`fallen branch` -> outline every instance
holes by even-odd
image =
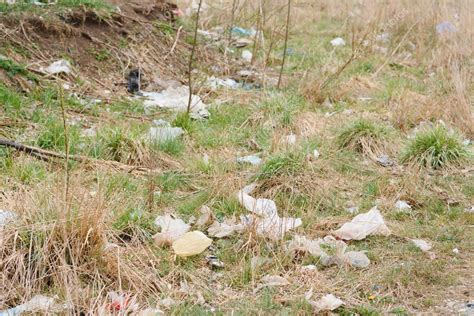
[[[116,161],[96,159],[80,155],[69,155],[68,158],[70,160],[82,163],[90,163],[97,166],[103,166],[115,169],[117,170],[126,171],[130,173],[135,171],[140,173],[144,173],[157,172],[161,170],[157,169],[154,169],[142,166],[133,166],[121,163]],[[54,159],[66,159],[66,155],[64,154],[46,150],[39,148],[18,143],[8,139],[0,138],[0,145],[5,147],[12,148],[18,151],[23,152],[36,158],[45,161],[51,161]]]

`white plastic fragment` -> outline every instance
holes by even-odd
[[[0,208],[0,229],[3,225],[4,226],[9,222],[11,222],[15,220],[18,216],[17,214],[11,211],[5,210],[1,210]]]
[[[359,209],[357,206],[354,206],[352,207],[345,208],[347,209],[345,210],[351,214],[353,214],[358,213]]]
[[[458,248],[455,248],[451,251],[455,254],[459,254],[460,252]]]
[[[235,223],[235,219],[229,219],[231,220],[227,220],[222,223],[216,221],[208,228],[208,232],[209,236],[217,238],[224,238],[229,236],[235,233],[235,232],[239,233],[243,231],[244,227],[244,225],[240,223],[238,224]]]
[[[252,165],[257,165],[261,164],[262,160],[259,156],[255,155],[248,155],[250,156],[239,157],[237,158],[237,162],[240,163],[248,163]]]
[[[201,227],[205,226],[209,224],[213,221],[214,217],[214,215],[212,211],[208,206],[204,205],[200,208],[200,210],[201,216],[198,218],[195,224],[197,227]]]
[[[344,39],[340,37],[337,37],[330,41],[331,45],[335,47],[345,46],[346,43]]]
[[[436,32],[441,35],[444,34],[456,33],[456,27],[452,23],[448,21],[444,21],[436,25]]]
[[[286,232],[302,225],[302,222],[300,218],[281,218],[278,214],[276,205],[273,200],[265,199],[256,199],[248,194],[255,188],[255,184],[244,187],[241,191],[238,192],[237,197],[239,201],[249,212],[254,213],[241,217],[242,224],[248,227],[251,227],[255,229],[257,234],[270,239],[275,240],[282,239]]]
[[[241,56],[243,60],[249,63],[252,61],[253,55],[251,51],[249,50],[243,50]]]
[[[304,236],[296,235],[292,239],[288,244],[288,250],[291,252],[299,251],[303,252],[307,252],[316,257],[321,256],[327,255],[325,251],[322,250],[320,246],[325,243],[322,239],[312,240]]]
[[[368,212],[355,216],[351,222],[346,223],[340,228],[333,232],[335,236],[341,239],[348,240],[361,240],[372,234],[377,234],[386,236],[391,233],[387,226],[386,226],[383,218],[376,206]]]
[[[207,83],[212,90],[216,90],[219,88],[237,89],[239,85],[238,82],[233,79],[229,78],[223,79],[212,76],[207,79]]]
[[[129,294],[121,293],[120,294],[114,291],[111,291],[106,294],[111,302],[107,304],[108,310],[99,312],[102,314],[106,312],[118,312],[127,314],[138,309],[138,305],[135,300],[135,297],[133,297]]]
[[[411,239],[412,243],[417,247],[424,252],[425,252],[429,251],[432,247],[433,246],[424,240],[420,239]]]
[[[165,126],[167,127],[150,127],[148,134],[148,139],[152,142],[161,143],[173,140],[184,134],[184,130],[180,127],[169,127]]]
[[[316,312],[327,311],[332,311],[338,308],[342,305],[344,304],[344,302],[332,294],[330,294],[323,296],[320,300],[316,301],[311,301],[309,302],[312,306]]]
[[[389,156],[385,154],[382,155],[376,158],[376,162],[380,164],[381,166],[386,167],[394,166],[395,162],[391,160]]]
[[[316,149],[313,150],[313,155],[315,159],[318,159],[320,156],[320,152]]]
[[[344,254],[344,262],[356,268],[364,268],[368,266],[369,266],[370,262],[366,254],[360,251],[349,251]]]
[[[208,238],[205,234],[200,231],[193,231],[185,234],[175,241],[173,243],[172,247],[176,255],[183,257],[185,257],[197,255],[205,251],[212,243],[212,239]]]
[[[177,111],[186,111],[187,109],[189,98],[189,88],[183,85],[178,87],[170,87],[160,92],[141,92],[142,96],[145,97],[144,103],[145,112],[149,112],[155,108],[165,108]],[[209,113],[206,108],[207,106],[198,95],[191,95],[191,111],[195,118],[205,118],[209,117]]]
[[[286,135],[283,140],[283,143],[287,145],[293,145],[295,144],[297,139],[296,140],[296,135],[294,134],[288,134],[290,135]]]
[[[283,277],[276,275],[267,275],[263,277],[262,276],[261,282],[266,286],[284,286],[289,284],[288,280]]]
[[[407,211],[412,209],[410,205],[409,206],[408,202],[402,200],[398,200],[395,204],[395,208],[398,210],[407,210]]]
[[[63,311],[67,307],[56,303],[54,298],[49,297],[41,295],[35,295],[32,299],[25,303],[12,308],[5,311],[0,311],[0,315],[4,315],[8,316],[13,315],[20,315],[24,313],[39,313],[43,314],[54,313],[59,313]]]
[[[162,216],[158,216],[154,223],[161,228],[161,232],[156,234],[154,237],[155,242],[160,246],[170,244],[176,240],[190,230],[190,226],[180,219],[174,219],[168,214]]]
[[[44,69],[42,66],[41,70],[50,74],[57,74],[64,73],[68,74],[71,73],[71,67],[70,62],[64,59],[61,59],[55,62],[54,62]]]

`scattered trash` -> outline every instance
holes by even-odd
[[[169,309],[174,306],[177,305],[176,301],[170,298],[166,298],[159,301],[159,305],[165,307],[163,308]]]
[[[402,200],[398,200],[395,204],[395,208],[398,210],[407,211],[411,210],[412,208],[408,203],[408,202]]]
[[[425,241],[420,239],[411,239],[412,243],[417,247],[424,252],[428,252],[432,247],[432,245]]]
[[[0,315],[4,315],[8,316],[13,315],[20,315],[24,313],[57,314],[55,313],[61,314],[67,307],[67,306],[55,303],[55,298],[53,298],[41,295],[35,295],[32,299],[25,303],[12,308],[5,311],[0,311]]]
[[[458,248],[455,248],[451,251],[455,254],[459,254],[460,252]]]
[[[147,308],[137,313],[137,316],[153,316],[164,315],[164,312],[161,310],[157,308]]]
[[[174,251],[178,256],[185,257],[197,255],[205,251],[212,243],[212,239],[208,238],[205,234],[200,231],[193,231],[185,234],[175,241],[173,243],[172,247]]]
[[[148,139],[153,142],[160,143],[161,143],[173,140],[184,134],[184,130],[180,127],[174,127],[167,126],[163,127],[150,127],[148,134]]]
[[[314,149],[313,152],[313,156],[315,160],[319,158],[320,156],[320,152],[316,149]]]
[[[334,108],[334,106],[330,100],[329,98],[326,98],[322,104],[322,106],[326,107],[326,108],[330,109]]]
[[[470,213],[474,213],[474,205],[469,208],[468,206],[465,210],[465,212]],[[1,219],[0,221],[1,223]]]
[[[216,221],[208,228],[208,232],[209,236],[217,238],[222,238],[227,237],[231,235],[236,232],[240,233],[241,232],[242,232],[244,228],[244,224],[237,224],[235,218],[233,219],[228,219],[222,223]]]
[[[356,268],[364,268],[370,265],[370,261],[366,255],[366,254],[360,251],[350,251],[344,254],[344,262]]]
[[[340,37],[337,37],[330,41],[331,45],[335,47],[345,46],[346,43],[344,39]]]
[[[233,42],[233,46],[237,47],[238,48],[243,48],[252,44],[253,44],[254,41],[250,39],[246,38],[240,38]]]
[[[332,294],[330,294],[323,296],[320,300],[316,301],[311,301],[309,302],[317,313],[323,311],[332,311],[338,308],[342,305],[344,304],[344,302]]]
[[[155,221],[156,225],[161,228],[161,232],[156,234],[154,237],[154,239],[158,246],[167,245],[171,244],[182,236],[190,230],[190,226],[180,219],[173,219],[169,214],[165,214],[167,215],[157,217]]]
[[[67,74],[71,73],[71,67],[70,62],[64,59],[62,59],[55,62],[54,62],[47,67],[45,68],[41,67],[41,71],[51,74],[58,74],[63,73]]]
[[[189,88],[183,85],[178,87],[171,87],[161,92],[140,92],[145,99],[143,103],[144,105],[145,112],[149,112],[155,108],[166,108],[178,111],[186,111],[187,109],[189,98]],[[198,95],[191,95],[191,113],[193,118],[208,118],[209,114],[207,106]]]
[[[369,212],[361,214],[355,216],[351,222],[343,224],[341,228],[335,231],[334,230],[334,235],[339,238],[346,240],[361,240],[372,234],[378,234],[386,236],[390,234],[390,231],[386,225],[382,216],[375,205]]]
[[[254,293],[258,292],[261,289],[267,287],[276,287],[285,286],[289,285],[289,284],[288,280],[283,277],[276,275],[267,275],[261,278],[261,283],[255,288]]]
[[[376,41],[385,42],[383,43],[388,43],[390,39],[390,34],[386,32],[380,34],[378,34],[375,39]]]
[[[237,89],[239,87],[239,83],[233,79],[228,78],[226,79],[222,79],[212,76],[207,79],[207,83],[209,87],[213,90],[217,90],[219,88]]]
[[[252,61],[253,55],[251,51],[249,50],[243,50],[241,55],[242,59],[249,63]]]
[[[447,21],[443,22],[442,22],[436,25],[436,32],[439,34],[454,33],[456,32],[456,28],[451,22]]]
[[[462,140],[464,141],[462,142],[464,146],[468,146],[473,142],[469,139],[464,139],[466,140]]]
[[[381,166],[386,167],[390,167],[395,165],[395,162],[389,158],[389,156],[384,154],[376,158],[376,162],[380,164]]]
[[[359,212],[359,208],[356,206],[354,206],[352,207],[345,208],[347,209],[345,210],[351,214],[354,214]]]
[[[292,252],[296,252],[298,251],[303,252],[307,252],[316,257],[327,256],[326,252],[322,250],[320,246],[325,243],[322,239],[312,240],[304,236],[296,235],[292,239],[288,244],[288,251]]]
[[[15,213],[10,211],[0,209],[0,227],[4,226],[9,222],[11,222],[15,220],[19,216]]]
[[[127,79],[127,90],[128,92],[133,94],[139,92],[141,87],[141,73],[139,69],[134,69],[129,72]]]
[[[114,291],[112,291],[107,293],[108,298],[112,301],[107,306],[109,311],[114,312],[121,312],[121,313],[134,311],[138,308],[138,304],[135,303],[135,299],[130,295],[126,294],[118,294],[118,293]]]
[[[303,266],[302,269],[305,270],[309,271],[313,271],[317,270],[317,267],[314,265],[305,265],[307,266]]]
[[[208,256],[206,256],[206,259],[209,265],[211,265],[211,267],[222,268],[226,265],[215,256],[211,255]]]
[[[241,217],[242,222],[245,226],[254,228],[259,235],[275,240],[282,239],[286,232],[302,225],[302,222],[300,218],[280,218],[277,212],[277,208],[275,203],[273,200],[265,199],[256,199],[248,194],[255,188],[255,184],[252,184],[245,187],[237,193],[237,197],[240,203],[250,212],[259,216],[248,215]]]
[[[198,219],[195,224],[198,227],[202,227],[208,225],[212,223],[214,219],[214,215],[212,211],[208,206],[204,205],[200,208],[200,211],[201,215]]]
[[[252,165],[260,165],[262,161],[262,159],[256,155],[248,155],[250,156],[246,156],[237,158],[237,162],[240,163],[248,163]]]
[[[256,30],[252,28],[248,29],[240,27],[234,27],[231,29],[231,33],[238,36],[247,37],[252,37],[256,35],[257,33],[257,31]]]
[[[335,264],[339,266],[348,265],[357,268],[364,268],[370,265],[370,261],[364,252],[358,251],[350,251],[346,252],[347,247],[346,243],[340,240],[336,240],[330,241],[326,241],[326,245],[330,245],[331,242],[336,249],[335,255],[331,256],[325,255],[321,256],[321,263],[326,266],[329,266]]]

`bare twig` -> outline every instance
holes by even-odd
[[[191,109],[192,97],[192,73],[194,56],[197,43],[197,38],[199,23],[199,19],[202,2],[202,0],[200,0],[198,6],[194,34],[194,38],[188,66],[188,75],[189,95],[187,109],[187,114],[189,115]]]
[[[65,193],[64,191],[65,197],[65,202],[66,212],[67,210],[69,191],[69,184],[70,180],[69,169],[69,141],[67,125],[66,119],[66,115],[64,103],[64,98],[62,86],[59,86],[59,99],[60,97],[59,103],[61,108],[61,112],[63,124],[63,128],[65,141],[64,147],[65,147],[65,182]]]
[[[177,31],[176,37],[174,42],[170,50],[164,58],[165,61],[174,51],[178,42],[180,35],[181,29],[182,31],[182,26],[180,26]]]
[[[288,0],[287,11],[287,18],[286,25],[285,40],[284,45],[283,58],[279,76],[277,87],[278,89],[280,88],[282,76],[286,58],[287,52],[287,45],[289,33],[290,18],[291,8],[291,0]]]

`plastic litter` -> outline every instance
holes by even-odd
[[[442,34],[456,33],[456,27],[452,23],[448,21],[444,21],[436,25],[436,32],[441,35]]]
[[[398,200],[395,204],[395,208],[398,210],[407,210],[407,211],[412,209],[412,208],[408,203],[408,202],[402,200]]]
[[[161,310],[157,308],[147,308],[143,310],[139,312],[138,312],[137,316],[151,316],[164,315],[164,312]]]
[[[11,315],[20,315],[24,313],[39,313],[43,314],[54,313],[59,313],[63,312],[66,308],[66,306],[56,303],[54,298],[49,297],[41,295],[35,295],[32,299],[27,302],[5,311],[0,311],[0,315],[10,316]]]
[[[459,254],[460,252],[458,248],[455,248],[451,251],[455,254]]]
[[[256,35],[257,33],[257,31],[255,29],[251,28],[250,29],[239,27],[234,27],[231,29],[231,33],[238,36],[248,37],[252,37]]]
[[[251,51],[249,50],[243,50],[241,55],[242,59],[249,63],[252,61],[253,55]]]
[[[465,212],[470,213],[474,213],[474,205],[469,208],[468,206],[465,210]]]
[[[387,226],[386,226],[383,218],[376,206],[368,212],[355,216],[351,222],[343,224],[341,228],[335,231],[334,230],[334,235],[340,239],[349,240],[361,240],[372,234],[377,234],[387,236],[391,233]]]
[[[311,301],[309,302],[315,310],[316,312],[327,311],[332,311],[338,308],[342,305],[344,304],[344,302],[332,294],[330,294],[323,296],[320,300],[316,301]]]
[[[156,225],[161,228],[161,232],[156,234],[154,237],[155,242],[160,246],[170,244],[176,240],[189,231],[190,226],[180,219],[174,219],[168,214],[166,215],[157,217],[155,221]]]
[[[358,213],[359,209],[357,206],[354,206],[352,207],[345,208],[347,209],[345,210],[351,214],[353,214]]]
[[[54,62],[44,69],[42,66],[41,71],[51,74],[57,74],[64,73],[68,74],[72,72],[70,62],[64,59],[62,59],[55,62]]]
[[[224,238],[229,236],[235,233],[235,232],[239,233],[242,232],[245,227],[242,223],[237,224],[235,219],[228,219],[222,223],[216,221],[208,228],[208,232],[209,236],[217,238]]]
[[[202,227],[208,225],[213,222],[214,218],[214,215],[212,211],[208,206],[204,205],[200,208],[200,210],[201,216],[198,218],[195,224],[198,227]]]
[[[345,46],[346,43],[344,39],[340,37],[337,37],[330,41],[331,45],[335,47]]]
[[[416,239],[411,239],[411,242],[417,247],[424,252],[426,252],[432,249],[432,245],[425,241],[426,240]]]
[[[160,306],[164,306],[163,307],[168,309],[176,305],[177,305],[176,301],[171,298],[166,298],[161,300],[160,299],[159,304]]]
[[[114,291],[112,291],[107,293],[108,298],[112,302],[107,305],[109,311],[114,312],[129,312],[134,311],[138,308],[138,304],[135,303],[135,298],[128,294],[118,294],[118,293]]]
[[[313,156],[316,160],[317,159],[320,157],[320,152],[316,149],[314,149],[313,152]]]
[[[172,247],[176,255],[183,257],[187,257],[197,255],[205,251],[212,243],[212,239],[208,238],[205,234],[200,231],[193,231],[185,234],[175,241],[173,243]]]
[[[187,110],[189,95],[189,88],[183,85],[178,87],[170,87],[160,92],[140,92],[145,99],[143,103],[144,105],[145,112],[149,112],[156,108],[165,108],[177,111],[185,111]],[[210,115],[206,105],[198,95],[191,95],[191,110],[193,118],[208,118]]]
[[[148,139],[153,142],[160,143],[173,140],[184,134],[184,130],[182,128],[178,127],[171,127],[168,126],[164,127],[150,127],[148,134]]]
[[[254,41],[250,39],[246,38],[240,38],[233,42],[233,46],[234,46],[238,48],[242,48],[247,46],[253,44]]]
[[[5,210],[1,210],[0,208],[0,228],[8,223],[13,221],[17,219],[18,217],[19,216],[15,213],[11,211]]]
[[[212,90],[216,90],[219,88],[237,89],[239,87],[239,83],[233,79],[229,78],[223,79],[212,76],[207,79],[207,83]]]
[[[307,266],[303,266],[302,269],[303,270],[309,271],[313,271],[317,270],[317,267],[314,265],[305,265]]]
[[[260,165],[262,161],[262,160],[259,156],[255,155],[248,155],[250,156],[246,156],[237,158],[237,162],[240,163],[248,163],[252,165]]]
[[[206,256],[206,259],[209,265],[211,265],[211,267],[222,268],[226,265],[215,256],[211,255],[208,256]]]
[[[291,252],[296,252],[298,251],[303,252],[307,252],[316,257],[323,256],[327,256],[326,252],[322,250],[320,246],[325,243],[322,239],[312,240],[304,236],[295,235],[292,240],[288,244],[288,250]]]
[[[263,277],[262,276],[261,283],[255,288],[254,293],[255,293],[262,289],[262,288],[269,287],[276,287],[285,286],[289,285],[289,284],[288,280],[283,277],[276,275],[267,275]]]
[[[302,220],[299,218],[280,218],[277,212],[277,208],[275,203],[273,200],[265,199],[256,199],[249,195],[255,187],[255,183],[245,187],[237,193],[237,197],[240,203],[250,212],[259,216],[255,216],[251,214],[241,217],[242,224],[248,227],[254,227],[258,235],[274,240],[282,239],[286,232],[302,225]]]
[[[296,141],[297,139],[295,134],[288,134],[290,135],[286,135],[283,139],[283,143],[286,145],[292,145],[296,144]]]
[[[380,164],[381,166],[386,167],[390,167],[394,165],[395,164],[394,161],[389,158],[389,156],[384,154],[376,158],[376,162]]]

